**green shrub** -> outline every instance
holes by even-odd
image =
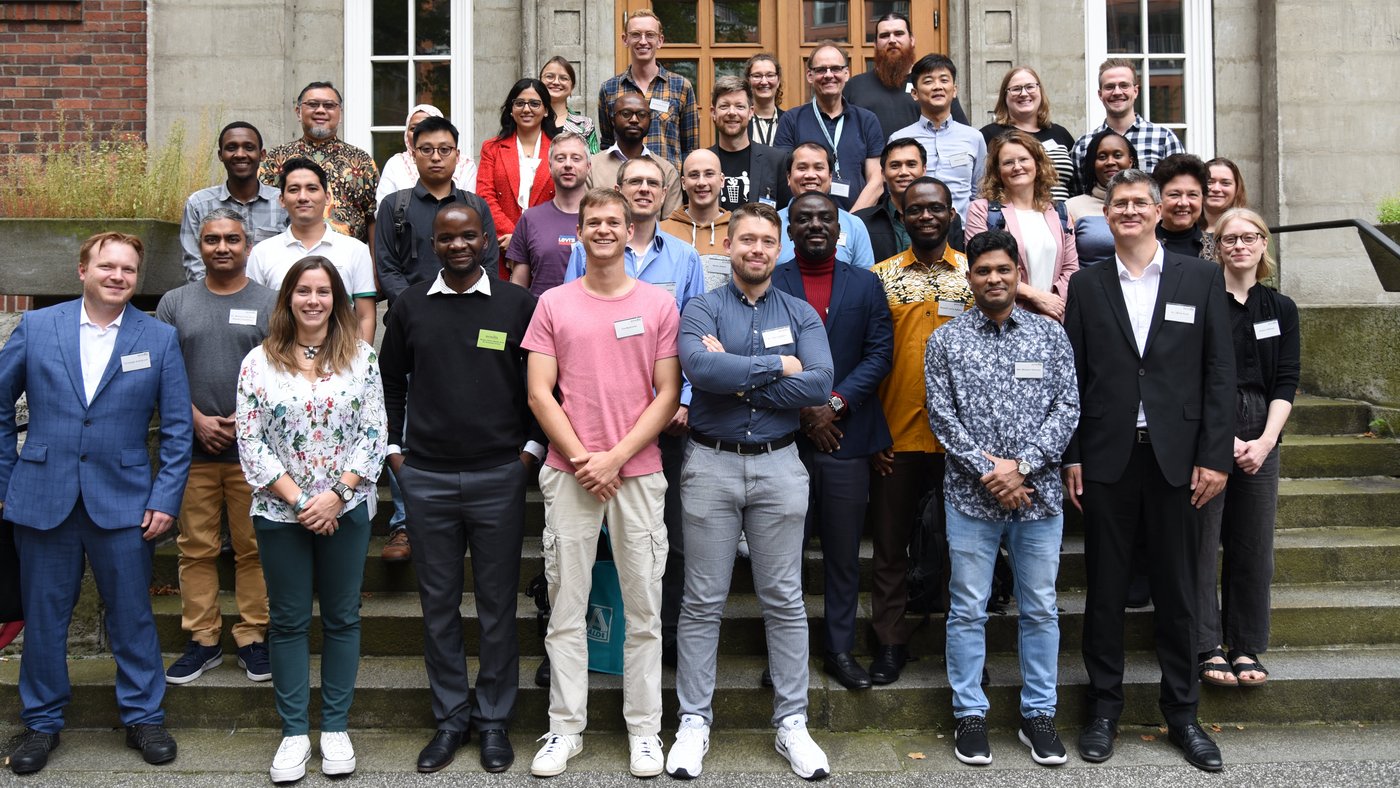
[[[1396,195],[1384,199],[1380,202],[1378,210],[1378,223],[1383,224],[1391,224],[1400,223],[1400,195]]]

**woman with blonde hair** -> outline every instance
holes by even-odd
[[[1212,233],[1219,218],[1230,209],[1248,207],[1247,191],[1239,167],[1230,159],[1218,157],[1206,162],[1208,174],[1207,185],[1203,211],[1204,230],[1208,233]]]
[[[994,122],[982,127],[981,131],[988,145],[1007,131],[1020,130],[1030,135],[1042,144],[1058,175],[1058,182],[1051,187],[1055,200],[1065,201],[1079,192],[1079,186],[1074,177],[1072,153],[1076,140],[1066,128],[1051,121],[1051,106],[1042,81],[1035,70],[1027,66],[1016,66],[1003,76],[994,110]]]
[[[995,138],[988,150],[986,167],[978,189],[981,197],[969,205],[965,236],[968,240],[987,229],[1003,229],[1015,236],[1019,250],[1020,283],[1017,288],[1017,299],[1024,308],[1062,322],[1069,277],[1080,267],[1075,242],[1064,204],[1053,200],[1052,188],[1059,177],[1040,143],[1028,133],[1014,129]]]
[[[1268,646],[1270,627],[1270,587],[1274,568],[1273,543],[1279,484],[1279,442],[1292,407],[1300,376],[1299,312],[1291,299],[1262,283],[1275,269],[1268,250],[1269,230],[1261,215],[1243,207],[1226,211],[1217,221],[1216,257],[1223,269],[1231,316],[1237,384],[1234,464],[1224,490],[1196,513],[1200,524],[1197,606],[1199,678],[1210,685],[1252,687],[1266,683],[1268,674],[1258,657]],[[1219,600],[1216,595],[1217,552],[1222,550]]]
[[[370,345],[358,339],[350,299],[333,264],[323,256],[308,256],[296,262],[286,274],[268,323],[268,338],[245,357],[240,371],[235,419],[240,462],[253,492],[252,515],[267,588],[269,611],[268,642],[277,710],[282,719],[283,738],[269,771],[274,782],[291,782],[304,776],[311,751],[309,732],[309,643],[313,590],[318,597],[322,625],[320,745],[323,775],[351,774],[356,768],[355,754],[346,729],[360,659],[360,593],[370,530],[370,503],[387,452],[386,414],[376,354]]]

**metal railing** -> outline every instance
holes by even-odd
[[[1388,292],[1400,292],[1400,245],[1380,231],[1371,223],[1355,219],[1345,219],[1328,221],[1286,225],[1270,228],[1270,234],[1276,237],[1284,233],[1355,228],[1358,232],[1376,273],[1384,290]]]

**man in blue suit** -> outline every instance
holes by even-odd
[[[40,771],[58,742],[71,692],[66,666],[67,636],[86,557],[105,607],[105,621],[117,667],[116,696],[128,746],[140,750],[147,763],[163,764],[176,758],[177,745],[163,725],[164,668],[149,597],[153,542],[170,528],[181,503],[192,451],[192,410],[185,369],[174,329],[130,306],[144,252],[140,239],[113,231],[91,237],[81,246],[78,275],[83,285],[83,298],[25,314],[0,353],[0,495],[5,519],[14,522],[27,629],[18,685],[25,728],[9,764],[17,775]],[[160,466],[153,479],[146,443],[152,413],[160,413]],[[27,440],[17,453],[15,402],[27,392],[30,417]]]
[[[773,286],[812,304],[825,326],[834,365],[833,390],[828,404],[801,409],[799,451],[811,479],[805,533],[819,536],[824,560],[825,651],[823,670],[848,689],[869,689],[872,679],[853,656],[859,575],[859,547],[869,489],[871,455],[891,444],[891,436],[875,392],[892,367],[893,331],[890,309],[878,276],[835,259],[841,230],[836,202],[823,192],[809,192],[796,197],[789,209],[788,231],[796,254],[775,268]]]

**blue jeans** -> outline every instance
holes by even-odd
[[[947,616],[946,664],[956,718],[987,715],[989,703],[980,683],[986,655],[985,638],[986,610],[992,587],[993,573],[999,545],[1004,535],[1012,563],[1019,618],[1019,657],[1023,683],[1020,708],[1021,716],[1055,715],[1059,634],[1055,584],[1059,563],[1063,522],[1062,513],[1045,519],[990,521],[970,517],[946,504],[947,534],[950,556],[950,609]]]

